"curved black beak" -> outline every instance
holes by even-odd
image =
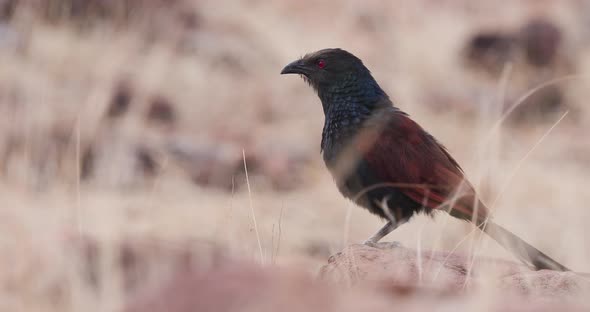
[[[281,74],[301,74],[306,75],[310,72],[309,71],[303,60],[297,60],[295,61],[290,63],[286,66],[283,69],[280,73]]]

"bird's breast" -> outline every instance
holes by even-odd
[[[322,148],[324,160],[329,167],[348,150],[352,148],[353,140],[360,127],[361,121],[359,117],[346,118],[348,119],[342,118],[334,119],[326,121],[322,134]]]

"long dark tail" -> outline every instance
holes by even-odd
[[[504,247],[511,252],[527,265],[532,266],[537,270],[548,269],[558,271],[570,271],[568,268],[554,260],[526,242],[508,230],[490,221],[479,227],[483,229],[482,230]]]

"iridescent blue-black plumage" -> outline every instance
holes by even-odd
[[[308,55],[287,65],[281,74],[300,74],[314,89],[320,98],[325,116],[321,145],[324,160],[342,194],[364,208],[388,221],[385,227],[369,239],[369,243],[374,243],[418,212],[430,213],[434,210],[443,210],[455,217],[472,222],[525,262],[539,269],[568,270],[564,266],[553,260],[505,229],[489,221],[488,209],[479,201],[473,188],[465,179],[461,168],[444,147],[406,114],[395,107],[360,59],[348,52],[340,49],[325,49]]]

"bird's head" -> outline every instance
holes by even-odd
[[[344,50],[335,48],[321,50],[308,54],[284,67],[280,74],[298,74],[304,78],[317,92],[321,99],[325,109],[332,104],[327,102],[333,101],[340,95],[344,95],[350,99],[351,95],[358,97],[356,102],[372,102],[378,97],[386,96],[374,79],[370,72],[359,58]]]
[[[370,74],[368,70],[363,64],[361,60],[352,54],[342,49],[332,48],[334,49],[324,49],[316,52],[310,53],[284,67],[280,74],[298,74],[308,81],[311,85],[315,87],[332,82],[336,82],[351,75]]]

